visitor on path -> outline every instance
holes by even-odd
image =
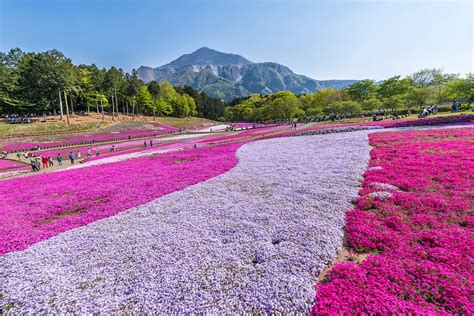
[[[62,158],[60,154],[59,152],[56,158],[57,161],[59,166],[62,166]]]
[[[48,166],[48,158],[45,156],[44,156],[40,159],[42,159],[42,166],[43,168],[47,168]]]
[[[154,146],[153,145],[153,141],[151,140],[148,142],[150,143],[150,147]]]
[[[49,156],[48,159],[48,161],[49,167],[55,166],[54,165],[52,157]]]
[[[198,146],[196,142],[193,147],[196,148],[198,148]]]
[[[39,157],[38,157],[33,158],[35,159],[36,168],[37,168],[39,172],[41,169],[41,165]]]
[[[89,147],[86,152],[86,157],[89,158],[91,157],[91,151]]]
[[[24,154],[25,159],[28,159],[29,157],[28,153],[26,151]]]
[[[112,148],[112,152],[115,152],[115,145],[112,145],[111,150]]]
[[[76,156],[78,161],[80,158],[81,160],[82,155],[81,157],[81,154],[79,150]]]
[[[16,157],[17,155],[17,159],[20,159],[21,155],[20,152],[17,152]]]
[[[145,149],[147,147],[147,143],[145,139],[144,144]]]
[[[74,164],[75,158],[74,154],[72,153],[74,152],[70,152],[69,157],[71,164]]]
[[[95,156],[98,157],[99,156],[99,152],[98,148],[95,148]]]
[[[36,160],[32,158],[30,161],[30,162],[32,169],[33,172],[39,171],[37,167]]]

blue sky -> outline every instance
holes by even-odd
[[[317,79],[357,79],[370,78],[379,80],[394,75],[407,75],[419,69],[429,67],[444,68],[445,72],[462,73],[473,72],[473,23],[474,9],[471,1],[431,1],[413,0],[372,1],[248,0],[187,0],[167,1],[129,0],[0,0],[0,51],[6,51],[13,47],[19,47],[27,51],[41,51],[53,48],[61,50],[76,63],[94,63],[102,67],[118,66],[128,71],[141,65],[156,67],[203,46],[226,52],[237,53],[255,62],[272,61],[286,65],[296,72]]]

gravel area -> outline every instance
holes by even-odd
[[[146,313],[246,313],[309,312],[314,302],[314,285],[318,274],[335,256],[342,243],[345,211],[351,208],[351,200],[357,196],[358,187],[369,158],[368,131],[264,140],[245,145],[238,150],[239,163],[230,171],[212,179],[173,193],[119,214],[61,234],[32,246],[27,250],[10,253],[0,258],[0,309],[12,313]]]

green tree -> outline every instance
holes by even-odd
[[[360,102],[365,100],[369,98],[369,97],[375,93],[376,87],[373,80],[365,79],[367,80],[361,80],[354,83],[350,85],[346,88],[348,94],[351,99],[351,100]]]
[[[371,112],[380,109],[383,105],[383,103],[381,101],[374,97],[363,101],[361,103],[362,109],[365,111],[369,111]]]
[[[299,99],[301,108],[305,111],[306,115],[311,116],[317,116],[322,114],[323,112],[323,104],[316,98],[316,94],[308,94],[306,95],[302,95]]]
[[[146,85],[140,87],[139,92],[137,98],[137,104],[146,112],[151,112],[155,109],[153,109],[153,104],[152,97]]]
[[[412,80],[412,85],[418,88],[426,88],[441,85],[445,79],[443,74],[442,69],[438,69],[432,68],[434,69],[423,69],[416,72],[408,78]]]
[[[153,110],[153,114],[154,120],[156,119],[156,115],[157,111],[160,115],[161,114],[160,109],[160,102],[158,102],[160,90],[160,86],[158,82],[154,81],[150,81],[152,82],[149,82],[147,87],[150,94],[152,98],[153,105],[152,106]]]
[[[409,106],[414,104],[414,105],[418,106],[420,112],[425,104],[432,98],[433,94],[433,90],[432,88],[422,87],[418,87],[414,86],[409,88],[408,92],[405,96],[406,101]]]
[[[474,101],[474,74],[467,74],[465,78],[459,78],[451,82],[446,85],[446,92],[447,98],[451,100],[451,101],[470,102]]]
[[[187,98],[182,95],[178,94],[177,93],[171,103],[173,110],[173,115],[177,117],[181,117],[188,116],[190,112],[190,110]]]
[[[271,100],[267,106],[265,106],[264,114],[266,118],[273,120],[277,120],[283,118],[288,119],[304,114],[304,111],[299,107],[299,103],[298,99],[292,92],[286,91],[275,92],[271,97]]]

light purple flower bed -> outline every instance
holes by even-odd
[[[369,157],[368,131],[292,138],[283,138],[254,142],[241,147],[238,152],[239,163],[231,170],[212,179],[170,194],[116,215],[64,233],[38,243],[25,250],[7,254],[0,258],[0,278],[3,284],[0,308],[11,313],[82,313],[170,314],[193,313],[268,313],[309,312],[314,301],[314,281],[319,272],[334,258],[342,242],[345,211],[350,208]],[[119,182],[112,187],[117,194],[112,205],[122,203],[120,196],[134,201],[148,190],[149,184],[143,184],[141,178],[153,170],[143,165],[141,175],[136,175],[129,167],[115,173],[125,173],[142,184],[133,190],[125,189]],[[91,190],[110,192],[102,188],[109,180],[103,180],[103,175],[95,173],[94,177],[100,180],[100,186],[91,183]],[[84,180],[74,173],[62,172],[71,182],[80,184]],[[35,191],[35,197],[44,193]]]
[[[36,242],[46,239],[72,228],[76,228],[102,218],[114,215],[119,212],[213,177],[232,168],[237,162],[235,151],[242,144],[227,144],[227,145],[203,148],[192,151],[185,151],[160,155],[68,171],[35,175],[3,181],[0,187],[0,223],[0,255],[12,251],[25,249]]]

